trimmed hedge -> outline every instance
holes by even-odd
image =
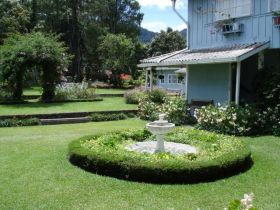
[[[101,175],[105,175],[127,180],[141,181],[155,183],[193,183],[211,181],[237,174],[250,168],[252,164],[251,153],[248,147],[241,140],[234,138],[202,131],[181,128],[176,130],[167,136],[168,141],[191,144],[197,147],[200,153],[196,154],[190,154],[183,156],[175,156],[168,153],[163,153],[150,155],[127,151],[124,147],[125,144],[142,141],[148,138],[154,138],[147,130],[141,130],[117,132],[101,135],[88,136],[71,142],[69,146],[69,159],[71,163],[88,171]]]
[[[40,125],[41,124],[39,119],[38,118],[34,118],[22,119],[13,118],[11,119],[1,119],[0,122],[0,127],[14,127],[27,126],[31,126]]]
[[[128,118],[132,118],[136,116],[135,114],[131,113],[124,114],[124,113],[107,114],[97,113],[93,113],[95,114],[91,114],[90,117],[93,122],[109,121],[113,121],[124,120]]]

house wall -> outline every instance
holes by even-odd
[[[230,73],[229,75],[230,69],[229,64],[210,64],[206,65],[189,65],[189,71],[188,100],[189,104],[192,100],[214,100],[214,104],[221,103],[225,103],[229,101],[229,93],[230,85],[229,87]]]
[[[236,22],[244,24],[244,32],[240,34],[231,34],[226,36],[224,35],[214,27],[215,15],[212,11],[215,9],[215,5],[217,0],[189,0],[189,13],[188,17],[190,25],[190,48],[193,49],[209,47],[215,47],[222,46],[228,44],[237,44],[257,42],[271,41],[271,48],[280,48],[280,29],[273,26],[272,14],[269,10],[268,0],[252,0],[252,15],[247,17],[235,18]]]
[[[177,84],[172,84],[168,83],[168,75],[171,74],[175,74],[175,70],[157,70],[157,81],[156,86],[166,89],[175,90],[180,90],[182,89],[184,93],[185,89],[185,85],[184,84],[182,85],[181,83]],[[158,76],[160,75],[164,75],[165,77],[165,82],[164,84],[160,84],[159,81]],[[177,68],[176,70],[178,70]]]

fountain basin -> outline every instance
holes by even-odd
[[[154,122],[148,123],[146,126],[147,129],[152,133],[156,135],[163,135],[171,131],[175,126],[175,124],[166,122],[167,123],[162,124],[158,123],[161,121],[156,121]]]
[[[190,153],[195,154],[197,153],[197,149],[195,147],[185,144],[170,142],[164,142],[165,152],[175,155],[179,155],[190,154]],[[156,146],[157,142],[153,141],[148,141],[144,142],[140,142],[130,145],[126,146],[126,148],[128,151],[132,151],[136,152],[141,153],[153,154],[157,152],[155,148],[156,148]]]

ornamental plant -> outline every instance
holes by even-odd
[[[258,112],[255,107],[247,105],[243,107],[232,104],[228,105],[222,105],[218,104],[217,106],[212,105],[195,110],[195,116],[198,122],[197,127],[201,129],[212,131],[225,134],[234,135],[252,135],[256,134],[260,132],[260,128],[264,124],[265,120],[263,117],[263,115]]]
[[[176,98],[166,97],[163,99],[163,103],[157,103],[153,101],[149,95],[145,95],[140,99],[138,107],[139,109],[139,114],[141,119],[152,121],[157,120],[160,113],[164,113],[167,115],[167,119],[171,122],[175,123],[176,125],[180,125],[185,124],[192,121],[191,119],[192,119],[189,112],[189,108],[187,104],[186,100],[185,100],[181,98]]]

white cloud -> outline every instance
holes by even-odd
[[[157,7],[162,10],[166,10],[165,9],[172,6],[172,4],[171,0],[138,0],[138,1],[142,7]],[[183,0],[177,0],[176,7],[180,9],[184,8],[185,6]]]
[[[178,25],[172,28],[174,29],[172,30],[176,30],[181,31],[186,28],[186,24],[184,23],[179,25]]]
[[[168,26],[163,22],[157,21],[150,21],[148,22],[143,22],[141,26],[144,28],[154,32],[160,32],[162,30],[166,30]]]

